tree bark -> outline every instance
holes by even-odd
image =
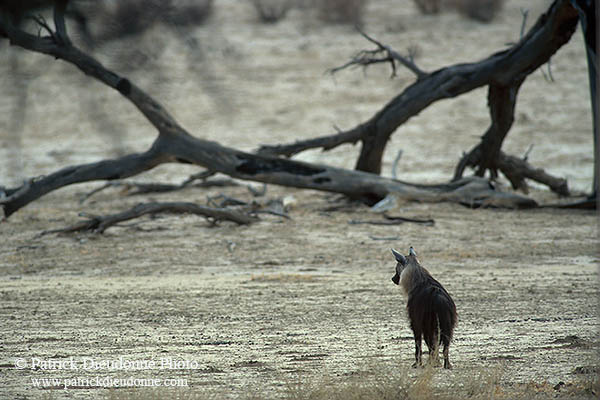
[[[463,158],[459,163],[456,168],[454,179],[459,179],[463,176],[464,170],[468,167],[477,167],[476,176],[484,176],[486,170],[490,170],[491,176],[495,179],[498,175],[500,150],[504,139],[508,133],[514,121],[514,113],[517,95],[519,89],[524,80],[522,79],[509,86],[489,85],[488,102],[490,113],[492,123],[482,138],[481,142],[477,145],[467,154]],[[518,184],[515,188],[522,187]]]

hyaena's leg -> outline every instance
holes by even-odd
[[[436,336],[434,337],[432,341],[432,345],[427,347],[429,347],[429,356],[428,363],[433,366],[438,367],[436,366],[440,366],[439,357],[439,353],[440,343]]]
[[[422,339],[421,334],[414,333],[415,345],[415,362],[412,367],[415,368],[422,366]]]
[[[452,369],[452,366],[449,360],[449,343],[444,343],[443,355],[444,359],[444,368],[447,369]]]
[[[429,350],[429,358],[428,362],[433,366],[440,366],[439,359],[439,350],[441,342],[442,337],[441,335],[439,319],[436,317],[436,326],[428,344]]]

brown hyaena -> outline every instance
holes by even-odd
[[[405,256],[392,249],[397,262],[395,274],[392,279],[394,283],[401,286],[408,297],[407,306],[410,323],[414,336],[416,349],[415,354],[416,361],[413,367],[422,366],[422,339],[424,338],[429,350],[429,363],[437,363],[439,346],[443,343],[444,368],[451,369],[451,364],[449,358],[449,349],[457,319],[456,306],[450,295],[440,283],[430,275],[428,271],[420,265],[414,249],[410,246],[409,254]]]

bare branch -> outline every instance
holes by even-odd
[[[180,184],[145,183],[139,182],[123,181],[109,182],[83,195],[79,200],[80,203],[83,203],[94,195],[108,188],[123,188],[122,192],[129,196],[133,196],[152,193],[165,193],[180,190],[190,186],[196,180],[200,179],[203,181],[192,186],[194,187],[201,188],[233,186],[240,185],[231,179],[216,179],[208,180],[205,178],[214,175],[214,172],[208,171],[203,172],[192,175]]]
[[[530,10],[522,8],[521,7],[522,21],[520,32],[520,39],[522,39],[524,35],[525,31],[526,23],[528,17],[529,11]]]
[[[392,167],[392,177],[395,179],[397,179],[397,167],[399,162],[401,158],[403,153],[402,149],[400,149],[397,154],[393,162]]]
[[[552,74],[551,63],[551,59],[549,59],[546,65],[547,67],[547,73],[542,69],[540,69],[543,75],[545,80],[548,82],[553,82],[555,81],[553,76]]]
[[[349,67],[358,66],[365,67],[369,65],[374,64],[390,62],[392,70],[392,77],[394,77],[396,68],[392,57],[387,57],[377,58],[374,56],[380,52],[380,50],[370,51],[364,50],[359,52],[349,61],[341,66],[335,67],[327,71],[329,73],[333,75],[338,72]]]
[[[371,37],[361,30],[359,28],[359,31],[363,37],[375,44],[376,44],[381,51],[385,51],[387,53],[388,57],[399,62],[411,71],[417,76],[417,80],[423,78],[429,74],[419,69],[413,61],[409,50],[409,58],[404,57],[395,51],[389,46],[385,45]]]
[[[348,62],[341,66],[330,69],[329,73],[334,74],[342,70],[352,66],[362,66],[363,68],[373,64],[384,63],[390,63],[392,70],[392,77],[396,77],[396,68],[395,61],[399,62],[415,74],[418,80],[428,75],[428,74],[417,67],[413,60],[413,54],[409,49],[409,56],[408,58],[401,55],[388,46],[383,44],[370,36],[357,27],[357,29],[363,37],[377,46],[377,49],[371,50],[363,50],[359,52]],[[380,53],[384,56],[379,57]]]
[[[241,225],[253,223],[257,219],[232,210],[220,209],[201,206],[194,203],[184,202],[165,202],[163,203],[153,202],[139,204],[130,209],[120,213],[101,216],[95,215],[84,215],[87,219],[69,227],[61,229],[46,231],[42,232],[42,235],[54,233],[69,233],[87,231],[97,233],[103,233],[106,229],[119,223],[125,221],[140,217],[147,214],[153,215],[158,213],[193,214],[203,216],[215,222],[222,221],[231,221]]]
[[[354,143],[358,142],[363,134],[364,126],[360,125],[350,130],[339,132],[335,135],[331,135],[319,137],[303,141],[298,141],[294,143],[285,145],[262,145],[258,150],[258,154],[273,155],[282,155],[286,157],[290,157],[305,150],[315,148],[321,148],[325,151],[332,149],[342,144],[349,143]],[[336,132],[338,129],[336,126]]]
[[[524,154],[522,158],[525,161],[527,161],[530,154],[533,149],[534,145],[532,143],[528,148]]]
[[[39,26],[38,35],[38,36],[42,36],[42,31],[46,31],[46,32],[50,37],[53,41],[57,41],[56,35],[55,34],[48,24],[45,19],[42,15],[34,15],[29,17],[32,20]]]
[[[247,206],[248,204],[247,202],[227,196],[223,194],[220,194],[215,196],[211,196],[207,198],[207,204],[212,207],[219,208],[223,208],[231,206]]]
[[[216,171],[207,170],[196,174],[194,174],[189,177],[183,182],[181,184],[182,188],[188,185],[196,180],[200,180],[205,181],[210,177],[215,175]]]
[[[570,192],[568,186],[567,180],[563,178],[557,178],[547,173],[542,169],[533,167],[524,159],[502,153],[501,151],[498,164],[499,170],[511,181],[512,185],[515,189],[521,189],[524,193],[528,193],[528,187],[525,180],[526,178],[548,186],[554,192],[562,196],[569,196]]]
[[[392,216],[384,213],[383,215],[387,220],[398,221],[410,222],[415,223],[419,223],[433,226],[436,222],[434,220],[430,218],[426,219],[414,218],[410,218],[399,216]]]
[[[570,193],[566,179],[555,177],[547,173],[542,169],[532,167],[527,161],[527,157],[520,158],[506,154],[500,150],[498,157],[496,168],[506,176],[509,180],[514,189],[522,190],[524,193],[528,193],[528,187],[526,179],[530,179],[539,183],[546,185],[554,192],[562,196],[569,196]],[[480,165],[481,148],[478,144],[470,153],[463,156],[456,169],[455,177],[459,173],[463,174],[465,167]]]
[[[96,194],[110,187],[116,187],[119,182],[108,182],[103,185],[90,191],[91,192],[86,193],[80,197],[79,202],[81,204],[83,203],[91,197]]]
[[[426,219],[412,218],[397,216],[390,216],[383,213],[384,221],[378,220],[350,220],[348,223],[351,225],[365,224],[374,225],[399,225],[407,222],[412,223],[422,224],[427,226],[431,226],[435,225],[435,221],[432,219]]]
[[[247,188],[250,193],[255,197],[261,197],[265,195],[267,191],[267,186],[264,182],[260,189],[256,189],[250,185],[247,185]]]

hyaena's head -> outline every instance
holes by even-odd
[[[409,253],[406,257],[393,249],[391,250],[397,262],[396,267],[395,274],[392,278],[392,280],[396,285],[400,285],[401,276],[406,267],[413,264],[420,265],[416,257],[416,254],[412,246],[409,249]]]

